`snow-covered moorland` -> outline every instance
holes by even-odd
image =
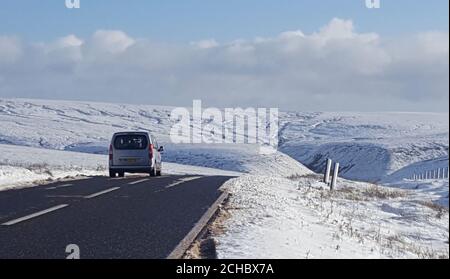
[[[218,256],[222,258],[388,258],[449,258],[449,216],[448,209],[433,203],[414,191],[394,189],[362,182],[354,182],[341,179],[337,190],[331,192],[321,180],[321,176],[311,175],[287,178],[246,175],[229,181],[226,185],[231,193],[230,201],[225,207],[222,215],[231,217],[226,218],[219,233],[214,236],[217,242]]]
[[[172,124],[170,107],[42,100],[0,99],[0,190],[29,185],[34,181],[58,179],[84,175],[105,175],[107,164],[106,154],[111,135],[115,132],[127,130],[143,130],[153,133],[166,148],[164,173],[241,176],[227,183],[227,189],[232,194],[226,209],[229,214],[223,221],[224,232],[215,236],[218,241],[217,251],[220,257],[229,258],[242,257],[339,258],[343,257],[380,258],[448,257],[448,180],[410,181],[411,174],[448,167],[448,114],[414,113],[308,113],[280,112],[280,153],[262,155],[258,151],[258,147],[253,145],[195,144],[175,145],[170,142],[169,135]],[[342,167],[338,190],[331,193],[314,173],[322,173],[327,157],[340,162]],[[367,182],[352,182],[347,178]]]
[[[315,171],[320,173],[324,170],[327,157],[341,163],[341,177],[372,182],[377,182],[385,179],[394,173],[399,174],[402,169],[416,163],[439,158],[446,158],[448,167],[449,127],[449,113],[395,113],[391,112],[375,113],[339,112],[315,113],[303,113],[292,112],[283,114],[280,118],[280,142],[280,150],[303,163]],[[403,177],[397,175],[397,179],[410,178],[411,173],[403,173]]]

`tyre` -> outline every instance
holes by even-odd
[[[155,177],[157,175],[156,168],[152,168],[150,171],[150,175],[151,177]]]
[[[125,173],[124,172],[120,172],[118,173],[119,177],[123,178],[125,175]]]
[[[115,178],[116,176],[116,172],[110,170],[109,173],[110,178]]]

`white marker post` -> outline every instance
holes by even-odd
[[[331,186],[331,190],[335,189],[336,188],[337,180],[339,172],[339,168],[340,164],[339,163],[335,163],[333,175]]]
[[[330,176],[332,161],[333,160],[329,159],[327,161],[326,171],[325,172],[324,179],[324,183],[326,183],[328,185],[330,181],[328,180],[330,180]]]

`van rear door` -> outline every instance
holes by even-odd
[[[149,140],[148,135],[144,134],[122,134],[115,136],[113,143],[114,152],[113,161],[114,166],[150,166],[149,153]]]

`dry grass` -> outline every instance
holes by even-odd
[[[302,175],[298,174],[292,175],[286,178],[293,181],[296,181],[304,179],[312,179],[320,181],[323,179],[323,175],[316,174],[314,173],[309,173],[311,174]]]
[[[188,251],[186,253],[183,258],[184,259],[216,259],[217,257],[216,247],[216,243],[214,239],[210,237],[208,237],[208,238],[195,241]]]
[[[392,189],[387,188],[376,185],[372,185],[368,187],[355,188],[353,187],[343,187],[335,191],[338,197],[343,198],[347,200],[358,201],[368,201],[376,199],[393,199],[406,197],[407,193],[404,191]]]
[[[432,201],[419,201],[418,203],[431,209],[436,212],[436,218],[441,219],[447,214],[449,213],[449,209]]]
[[[367,188],[362,191],[362,194],[370,198],[385,199],[394,199],[404,197],[406,197],[406,192],[397,190],[390,189],[376,185],[374,185]]]

